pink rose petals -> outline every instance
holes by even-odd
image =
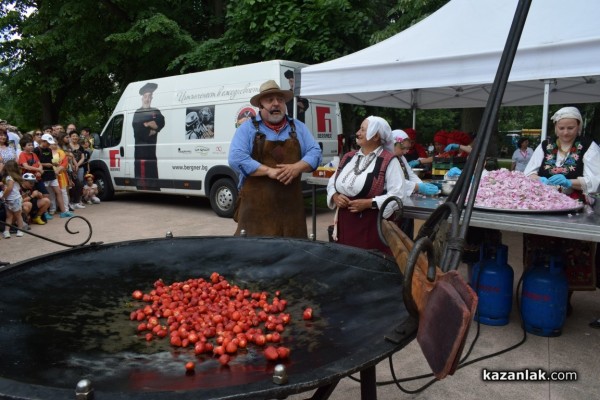
[[[534,180],[527,177],[520,171],[510,171],[506,169],[501,169],[494,171],[490,171],[487,175],[482,177],[478,188],[475,206],[479,207],[514,210],[554,210],[571,209],[579,207],[579,202],[558,191],[556,186],[545,185],[537,180]]]

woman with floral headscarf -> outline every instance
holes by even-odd
[[[390,249],[380,241],[377,231],[377,220],[379,209],[385,200],[392,196],[396,196],[402,200],[406,199],[405,179],[398,160],[393,153],[393,141],[390,125],[382,118],[374,116],[369,116],[362,123],[356,134],[356,142],[360,149],[344,154],[337,171],[330,179],[327,188],[327,202],[331,209],[336,208],[335,224],[333,238],[339,243],[366,249],[378,249],[391,255]],[[392,202],[384,211],[383,218],[389,218],[397,207],[396,203]]]
[[[525,175],[549,185],[557,186],[562,192],[573,198],[583,200],[588,193],[597,191],[600,184],[600,147],[591,139],[580,136],[582,125],[582,117],[578,109],[574,107],[562,107],[551,118],[554,123],[555,137],[543,141],[535,150],[524,171]],[[560,256],[563,260],[570,288],[567,316],[572,309],[570,299],[573,289],[580,288],[589,289],[593,288],[594,253],[599,257],[596,250],[597,244],[593,242],[525,234],[524,238],[525,256],[525,264],[531,264],[535,253],[539,250],[543,255],[552,254]]]

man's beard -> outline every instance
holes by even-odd
[[[279,124],[285,117],[285,113],[280,110],[277,110],[280,112],[272,114],[269,110],[265,109],[263,109],[262,117],[271,124]]]

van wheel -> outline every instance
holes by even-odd
[[[210,190],[210,203],[212,208],[218,216],[226,218],[232,218],[234,213],[235,206],[238,194],[237,188],[232,180],[227,178],[223,178],[216,181],[212,186]]]
[[[98,198],[102,201],[108,201],[114,199],[114,190],[108,176],[104,171],[100,170],[94,170],[93,173],[95,180],[96,185],[97,183],[98,189]]]

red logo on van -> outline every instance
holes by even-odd
[[[317,132],[332,132],[332,123],[331,108],[324,106],[316,106]]]
[[[110,168],[120,168],[120,157],[118,157],[119,153],[119,150],[109,150],[109,157],[110,161],[109,162]]]

